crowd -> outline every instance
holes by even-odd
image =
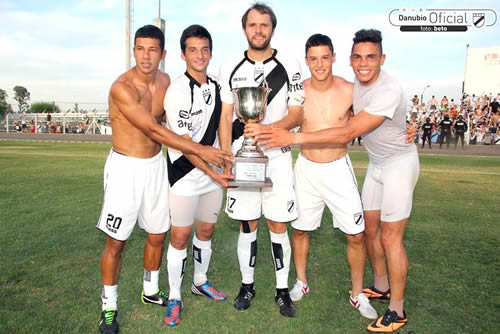
[[[408,121],[419,130],[419,135],[415,141],[424,143],[423,141],[424,135],[429,135],[431,143],[439,143],[441,147],[445,142],[448,148],[451,141],[456,146],[460,138],[463,137],[464,133],[469,132],[468,138],[471,145],[478,144],[492,145],[500,143],[500,126],[499,122],[500,112],[500,93],[495,96],[491,94],[480,96],[464,94],[460,101],[456,101],[452,98],[448,99],[445,95],[439,100],[433,95],[427,103],[421,101],[417,95],[414,95],[410,101],[410,106],[408,114]],[[465,121],[465,130],[461,125],[460,121]]]
[[[93,122],[87,111],[83,111],[79,114],[65,114],[64,117],[49,114],[43,114],[43,116],[31,114],[9,114],[9,131],[14,131],[20,133],[49,133],[53,134],[60,133],[69,133],[84,134],[89,131],[96,134],[104,133],[106,131],[101,131],[102,126],[109,126],[109,117],[99,117],[93,116],[96,120],[94,125]],[[1,124],[0,129],[5,131],[7,126],[6,121]]]

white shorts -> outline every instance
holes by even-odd
[[[167,232],[169,228],[168,179],[166,162],[162,151],[152,158],[144,159],[130,157],[111,150],[106,161],[104,172],[104,197],[101,214],[96,227],[112,238],[123,241],[128,239],[138,219],[139,226],[149,233],[154,234],[159,234]]]
[[[362,202],[365,211],[377,210],[381,210],[381,221],[388,222],[392,222],[407,219],[410,215],[412,206],[413,192],[419,176],[419,165],[418,152],[415,150],[403,155],[392,161],[384,165],[377,165],[370,163],[367,170],[362,192]]]
[[[217,222],[218,215],[222,204],[222,188],[217,189],[201,195],[189,196],[185,196],[174,194],[171,190],[169,194],[169,203],[171,210],[171,222],[172,226],[184,227],[193,225],[195,220],[213,224]]]
[[[365,228],[362,205],[357,183],[350,159],[348,155],[331,162],[321,163],[311,161],[299,154],[295,167],[295,185],[297,196],[297,209],[300,217],[291,224],[294,229],[305,231],[313,231],[320,227],[325,203],[332,213],[333,227],[338,228],[346,234],[357,234],[363,232]]]
[[[227,190],[227,198],[225,211],[230,218],[243,221],[256,220],[260,218],[262,214],[268,219],[277,222],[289,222],[297,218],[296,199],[293,183],[292,159],[291,152],[286,152],[270,159],[267,168],[267,176],[270,177],[273,183],[273,187],[257,188],[233,188]]]

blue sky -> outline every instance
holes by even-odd
[[[75,102],[86,108],[106,109],[110,84],[125,70],[125,0],[45,0],[0,0],[0,7],[0,74],[0,88],[6,90],[11,99],[13,95],[12,88],[17,85],[25,86],[31,93],[31,101],[56,101],[64,110],[70,109]],[[465,67],[466,44],[472,47],[500,46],[500,22],[491,27],[473,28],[466,32],[447,33],[417,33],[401,32],[389,23],[389,12],[394,9],[463,8],[490,8],[500,14],[499,1],[368,1],[268,0],[277,16],[278,24],[271,45],[282,53],[290,53],[303,61],[305,40],[314,33],[327,34],[332,38],[337,56],[333,72],[352,81],[353,75],[348,63],[353,34],[361,28],[375,28],[382,31],[384,39],[384,51],[387,55],[384,69],[399,79],[408,94],[420,94],[426,85],[430,85],[425,94],[425,101],[432,95],[459,98]],[[242,52],[247,46],[241,27],[241,17],[251,1],[198,0],[172,1],[162,0],[161,15],[166,21],[166,71],[174,78],[186,69],[180,57],[179,37],[184,28],[195,23],[203,25],[211,32],[214,42],[213,58],[208,72],[217,74],[219,65],[228,55]],[[158,14],[158,0],[134,0],[134,30],[151,22]],[[303,72],[308,75],[307,69],[303,63]]]

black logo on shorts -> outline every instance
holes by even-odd
[[[295,202],[294,204],[294,200],[290,200],[292,201],[288,201],[287,204],[287,210],[290,214],[294,208]]]
[[[356,225],[360,225],[363,219],[363,215],[360,211],[360,213],[357,213],[353,215],[354,221],[354,222]]]
[[[210,89],[205,89],[207,90],[203,90],[203,97],[206,104],[209,105],[212,103],[212,98]]]
[[[265,70],[256,68],[255,70],[254,68],[254,79],[256,83],[261,83],[263,81],[264,77],[264,71]]]

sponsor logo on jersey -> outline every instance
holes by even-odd
[[[255,82],[260,84],[263,81],[264,77],[264,69],[260,68],[255,68],[254,71],[254,80]]]
[[[189,111],[181,110],[179,112],[179,117],[184,119],[188,119],[189,117]]]
[[[235,77],[231,80],[234,82],[240,82],[247,81],[247,78],[245,77]]]
[[[301,79],[301,74],[299,72],[295,73],[292,77],[292,81],[297,81]]]
[[[299,82],[301,83],[290,84],[288,88],[288,92],[292,92],[301,91],[304,89],[303,82]]]
[[[363,220],[363,216],[361,212],[357,213],[353,215],[354,221],[354,222],[356,225],[360,225]]]
[[[195,116],[201,114],[202,113],[202,109],[199,109],[199,110],[192,112],[191,111],[191,116]]]
[[[212,103],[212,98],[210,89],[207,89],[203,90],[203,97],[206,104],[209,105]]]

